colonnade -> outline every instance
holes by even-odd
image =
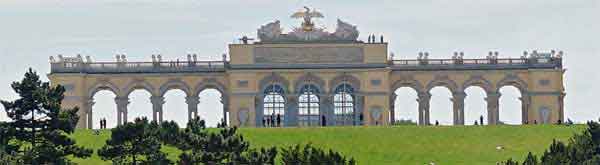
[[[128,106],[131,102],[129,97],[125,96],[117,96],[113,99],[116,105],[116,110],[117,126],[128,122]],[[165,97],[153,95],[149,98],[152,105],[152,120],[155,121],[162,122],[163,120],[164,112],[163,108],[165,103]],[[198,111],[198,106],[200,103],[200,98],[197,94],[192,96],[185,96],[185,102],[187,105],[187,121],[191,120],[196,117],[199,116]],[[88,104],[82,106],[87,115],[86,117],[87,125],[88,130],[93,128],[93,107],[95,103],[92,95],[85,103]],[[227,121],[226,108],[227,110],[226,100],[222,100],[221,103],[223,103],[223,119]]]
[[[467,95],[465,92],[454,92],[451,99],[452,107],[453,125],[465,125],[465,99]],[[487,92],[485,98],[484,98],[487,105],[487,120],[488,124],[493,125],[499,124],[499,105],[501,94],[498,92]],[[427,125],[431,124],[430,117],[430,109],[431,97],[432,95],[428,92],[419,92],[416,100],[418,103],[418,125]],[[522,115],[521,123],[526,125],[528,117],[528,108],[530,104],[528,95],[525,93],[521,93],[522,97],[519,98],[521,102],[521,117]],[[395,113],[394,104],[395,100],[391,99],[390,108],[390,120],[395,122]]]

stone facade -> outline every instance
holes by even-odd
[[[52,72],[48,76],[52,84],[65,86],[67,90],[63,106],[68,107],[77,106],[81,108],[79,128],[91,128],[93,97],[100,89],[115,92],[118,118],[119,123],[125,122],[127,114],[128,96],[134,89],[145,89],[153,95],[150,99],[153,106],[153,120],[162,120],[164,95],[168,90],[179,89],[187,93],[188,119],[197,115],[198,95],[204,89],[211,88],[219,90],[222,94],[224,112],[228,112],[230,125],[249,127],[262,127],[264,92],[269,85],[276,84],[283,88],[282,94],[285,99],[285,126],[297,126],[298,121],[300,89],[307,84],[311,84],[318,88],[320,101],[319,115],[331,120],[325,123],[333,126],[335,116],[333,102],[335,88],[344,83],[352,87],[354,114],[352,121],[355,125],[385,125],[395,120],[393,104],[396,97],[394,91],[401,87],[410,87],[418,92],[418,111],[421,125],[428,124],[430,113],[429,104],[431,95],[428,91],[440,85],[446,87],[453,93],[454,125],[464,125],[464,107],[465,89],[471,86],[478,86],[487,91],[488,123],[495,125],[498,121],[499,108],[498,101],[500,97],[499,89],[504,86],[513,86],[519,89],[521,93],[523,123],[553,123],[563,119],[564,110],[562,101],[565,95],[563,85],[563,71],[559,56],[548,57],[540,63],[538,58],[507,64],[488,62],[467,67],[460,63],[444,64],[434,64],[430,58],[426,64],[413,65],[401,60],[388,60],[386,43],[352,43],[344,44],[309,43],[305,44],[230,44],[230,61],[221,61],[222,65],[213,65],[220,68],[207,69],[194,72],[178,72],[178,70],[194,70],[197,65],[190,65],[199,61],[179,62],[189,64],[184,66],[163,64],[158,61],[146,72],[134,72],[130,69],[119,69],[119,67],[136,67],[133,62],[117,67],[110,72],[98,72],[103,67],[92,67],[98,63],[80,61],[70,64],[64,61],[53,61]],[[258,56],[266,59],[271,54],[265,55],[255,54],[265,52],[256,50],[266,47],[295,47],[290,50],[297,50],[304,47],[316,49],[338,47],[352,48],[353,51],[360,50],[363,57],[360,62],[339,63],[335,60],[319,63],[296,61],[288,65],[277,65],[278,63],[256,62]],[[313,60],[318,60],[318,56],[312,55]],[[169,70],[160,67],[176,67]],[[302,52],[309,53],[315,50]]]
[[[229,60],[224,56],[222,61],[198,61],[196,55],[188,55],[187,61],[162,61],[161,57],[153,55],[151,62],[127,62],[125,55],[117,55],[117,62],[92,62],[88,56],[84,61],[82,57],[51,57],[51,72],[48,76],[53,85],[63,85],[66,90],[63,107],[80,107],[78,128],[92,128],[94,96],[97,91],[108,90],[116,95],[117,118],[119,124],[127,121],[129,94],[136,89],[143,89],[152,94],[150,101],[153,106],[153,120],[163,121],[164,94],[171,89],[179,89],[185,92],[188,106],[188,120],[198,115],[198,94],[205,89],[210,88],[221,91],[225,114],[229,114],[229,125],[248,127],[264,127],[266,117],[274,119],[275,111],[279,112],[278,118],[283,117],[283,126],[296,126],[315,123],[319,125],[387,125],[394,120],[394,91],[401,87],[410,87],[418,92],[419,125],[429,125],[431,89],[438,86],[447,87],[452,93],[454,125],[464,125],[464,109],[465,89],[471,86],[480,86],[487,92],[488,124],[497,124],[499,119],[499,89],[504,86],[513,86],[519,89],[522,95],[522,123],[553,123],[564,119],[563,99],[565,95],[563,84],[562,52],[524,54],[521,58],[498,58],[498,52],[493,53],[482,59],[464,59],[457,53],[450,59],[428,59],[428,53],[419,53],[418,59],[394,60],[388,54],[388,44],[380,37],[380,42],[376,42],[376,36],[370,34],[368,43],[356,40],[358,32],[355,26],[339,21],[337,31],[322,38],[314,38],[311,17],[304,17],[303,29],[286,34],[282,33],[278,21],[259,28],[259,42],[248,44],[248,37],[241,38],[244,44],[229,44]],[[304,38],[291,40],[289,34],[303,34]]]

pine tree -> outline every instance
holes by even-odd
[[[105,146],[98,150],[98,155],[104,160],[110,160],[117,164],[138,164],[142,163],[162,164],[166,164],[170,163],[166,156],[166,154],[161,151],[161,144],[159,132],[159,125],[155,122],[149,123],[146,117],[142,118],[137,118],[133,121],[116,127],[111,130],[111,139],[107,140]]]
[[[26,162],[32,164],[59,164],[68,162],[66,156],[72,156],[82,158],[90,157],[92,151],[75,145],[75,141],[66,135],[73,133],[77,122],[79,118],[77,114],[78,108],[66,109],[61,109],[61,103],[64,97],[65,89],[61,86],[52,86],[47,82],[42,82],[36,72],[29,68],[24,77],[20,82],[13,82],[11,86],[20,97],[19,99],[12,101],[0,101],[7,111],[7,116],[13,120],[5,124],[12,133],[9,137],[12,145],[3,149],[10,153],[17,153]],[[2,139],[3,144],[8,139]]]
[[[523,161],[523,165],[537,165],[539,164],[536,156],[535,156],[530,152],[529,152],[524,162]]]
[[[348,165],[353,165],[357,162],[352,158],[348,159],[339,153],[332,150],[325,152],[324,150],[315,147],[309,144],[303,146],[299,145],[291,146],[282,150],[282,161],[285,164],[307,165],[310,164],[325,164]]]
[[[237,134],[237,127],[219,129],[219,132],[207,132],[204,121],[197,118],[191,120],[180,136],[180,142],[177,147],[184,152],[179,156],[180,160],[179,164],[274,164],[274,160],[277,153],[276,148],[262,148],[259,150],[249,150],[249,143],[244,140],[242,136]]]

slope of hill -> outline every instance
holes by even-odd
[[[511,157],[522,161],[527,152],[540,153],[549,146],[553,139],[566,140],[575,133],[584,129],[584,125],[570,126],[542,125],[528,125],[526,126],[441,126],[437,127],[405,126],[381,127],[336,127],[314,128],[246,128],[239,130],[250,143],[252,147],[273,146],[287,146],[299,143],[311,143],[317,146],[334,149],[341,152],[345,155],[354,157],[361,164],[426,164],[432,162],[439,164],[493,164]],[[94,135],[90,130],[78,130],[75,134],[78,144],[97,149],[101,147],[109,136],[109,131],[104,131],[99,135]],[[86,164],[101,164],[110,162],[103,162],[95,153],[92,158],[84,160],[75,159],[75,162]],[[173,148],[166,147],[163,149],[169,153],[169,158],[173,160],[177,158],[179,151]]]

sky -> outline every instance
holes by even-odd
[[[368,34],[384,35],[389,44],[389,52],[402,59],[416,58],[417,52],[430,51],[430,58],[450,58],[453,51],[465,51],[465,58],[484,58],[488,51],[499,51],[501,57],[519,57],[524,50],[548,51],[552,49],[565,51],[564,59],[566,96],[565,101],[565,116],[578,122],[598,119],[600,115],[598,99],[600,76],[595,67],[599,60],[600,47],[597,41],[600,37],[600,2],[596,0],[501,0],[491,1],[469,0],[418,0],[408,1],[386,0],[361,1],[347,0],[330,0],[326,1],[306,0],[285,1],[281,0],[224,0],[216,1],[194,0],[129,0],[125,1],[109,0],[89,1],[67,0],[1,0],[0,8],[0,100],[15,100],[17,96],[10,87],[10,83],[21,79],[25,71],[31,67],[44,76],[49,72],[48,57],[62,54],[66,56],[89,55],[96,61],[114,61],[113,56],[118,53],[127,54],[129,61],[149,61],[151,54],[163,54],[165,59],[184,59],[187,53],[197,53],[205,60],[220,59],[221,53],[227,53],[227,45],[244,35],[256,37],[256,29],[261,25],[279,19],[285,31],[299,25],[299,20],[290,19],[289,15],[305,6],[314,7],[325,15],[324,19],[317,20],[318,25],[333,31],[337,17],[357,26],[361,34],[359,39],[366,40]],[[431,121],[439,120],[444,125],[452,122],[449,90],[436,88],[432,92]],[[518,93],[516,89],[502,88],[500,120],[510,123],[520,121]],[[208,91],[201,96],[200,114],[212,126],[223,116],[219,101],[219,92]],[[165,118],[185,123],[186,113],[183,93],[174,91],[166,95]],[[479,89],[467,89],[466,123],[470,124],[481,115],[485,115],[484,93]],[[400,95],[396,105],[399,117],[416,120],[416,104],[414,91],[400,89],[395,92]],[[110,127],[115,115],[115,107],[110,93],[99,93],[95,98],[96,104],[94,108],[96,118],[106,117]],[[150,115],[151,105],[148,99],[149,94],[139,91],[131,95],[130,116]],[[0,113],[0,120],[7,120],[5,113]]]

